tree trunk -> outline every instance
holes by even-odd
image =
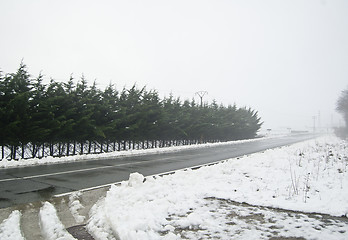
[[[53,156],[53,144],[51,143],[49,144],[50,156]]]
[[[91,146],[92,148],[91,144],[92,145],[91,141],[89,141],[88,152],[89,155],[91,152]]]
[[[73,145],[74,143],[73,150],[73,155],[77,154],[76,153],[76,141],[74,141]]]

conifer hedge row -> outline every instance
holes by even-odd
[[[234,105],[222,106],[213,101],[210,105],[206,103],[202,106],[193,100],[181,100],[172,96],[161,99],[157,91],[139,88],[135,85],[128,89],[123,88],[120,92],[111,84],[103,90],[97,88],[96,81],[89,87],[84,76],[76,83],[72,77],[66,82],[58,82],[52,79],[48,84],[43,84],[43,78],[41,74],[36,78],[32,78],[27,70],[26,65],[22,63],[17,72],[8,74],[0,73],[0,145],[13,148],[29,144],[35,146],[77,142],[81,145],[86,142],[109,142],[161,140],[161,141],[186,140],[205,141],[209,140],[220,141],[254,138],[262,123],[256,111],[246,107],[238,108]]]

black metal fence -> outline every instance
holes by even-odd
[[[37,144],[33,143],[23,144],[16,146],[2,145],[0,148],[0,155],[1,159],[14,160],[22,159],[39,158],[48,157],[46,156],[58,157],[87,154],[95,154],[119,151],[138,150],[142,149],[160,148],[174,146],[178,146],[198,144],[210,142],[218,142],[218,140],[149,140],[141,141],[126,140],[122,141],[106,141],[102,142],[94,141],[60,143],[49,143]]]

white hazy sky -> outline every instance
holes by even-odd
[[[313,116],[318,117],[320,111],[320,125],[325,127],[344,123],[335,111],[336,102],[342,90],[348,88],[348,0],[342,0],[145,0],[129,1],[109,0],[0,0],[0,69],[6,73],[15,72],[23,58],[34,78],[41,72],[49,79],[51,77],[58,81],[67,81],[72,72],[77,80],[83,74],[91,84],[95,78],[101,89],[111,82],[120,90],[125,86],[129,87],[135,83],[141,87],[146,85],[148,89],[157,89],[162,96],[168,96],[170,92],[183,99],[196,97],[195,92],[202,90],[208,91],[208,95],[203,100],[211,102],[213,98],[219,103],[250,107],[257,110],[264,122],[264,128],[290,127],[294,129],[304,129],[313,127]]]

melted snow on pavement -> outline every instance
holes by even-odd
[[[138,173],[131,174],[129,181],[122,182],[121,186],[112,186],[105,198],[100,201],[93,207],[87,228],[96,239],[202,239],[219,238],[224,239],[234,237],[241,239],[268,239],[274,237],[302,237],[310,239],[347,239],[348,225],[345,217],[340,221],[322,219],[318,216],[302,214],[297,212],[290,213],[285,211],[268,210],[263,207],[286,209],[296,211],[320,213],[335,216],[348,216],[348,143],[333,137],[322,137],[317,139],[255,154],[240,158],[227,160],[214,166],[204,167],[197,170],[186,170],[178,171],[174,174],[161,177],[144,177]],[[251,205],[249,207],[236,204],[243,202]]]

